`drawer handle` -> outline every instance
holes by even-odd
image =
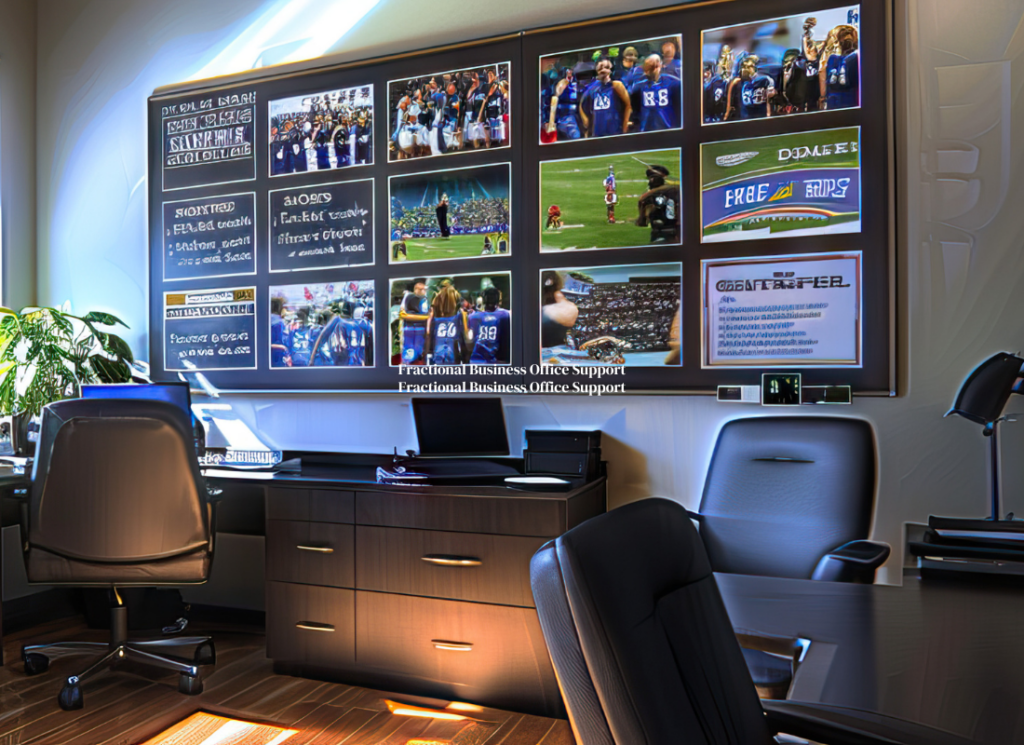
[[[307,622],[299,622],[295,624],[296,628],[306,630],[324,632],[334,632],[335,628],[333,625],[313,622]]]
[[[310,546],[298,545],[295,547],[299,550],[322,553],[327,554],[333,553],[334,549],[330,547],[322,547]]]
[[[468,652],[472,651],[472,643],[441,640],[436,639],[431,641],[432,645],[438,650]]]
[[[475,557],[468,557],[455,555],[437,554],[430,554],[421,557],[423,561],[434,565],[450,567],[465,567],[482,566],[482,561]]]

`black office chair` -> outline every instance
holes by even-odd
[[[832,745],[968,745],[969,739],[879,714],[823,704],[782,701],[759,702],[700,539],[684,508],[668,500],[647,498],[592,519],[543,546],[531,560],[531,582],[542,629],[578,745],[768,745],[779,731]]]
[[[710,465],[698,514],[690,513],[700,526],[700,534],[715,572],[873,584],[877,568],[890,556],[888,544],[865,540],[869,534],[874,504],[876,463],[873,430],[868,422],[852,418],[790,416],[749,418],[730,421],[721,429]],[[756,684],[766,696],[784,697],[792,679],[794,660],[800,648],[774,640],[745,636],[742,644],[759,648],[743,650]]]
[[[82,681],[105,668],[128,660],[179,672],[179,690],[192,696],[203,691],[199,667],[215,662],[214,644],[209,637],[168,637],[152,640],[129,641],[127,613],[118,593],[120,587],[196,584],[207,581],[213,554],[212,503],[199,470],[189,418],[180,408],[159,401],[84,399],[54,403],[44,408],[31,489],[23,510],[24,559],[29,582],[38,584],[110,588],[115,601],[111,608],[110,643],[67,642],[25,646],[21,652],[27,675],[43,673],[50,663],[44,652],[62,650],[106,652],[83,672],[67,678],[57,700],[65,710],[83,707]],[[190,659],[162,654],[162,650],[188,645],[196,648]]]

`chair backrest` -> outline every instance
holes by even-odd
[[[771,740],[763,712],[698,534],[681,506],[668,500],[652,498],[636,502],[589,520],[541,549],[531,562],[531,580],[540,621],[576,735],[582,745],[660,745],[664,743],[767,745]],[[564,587],[563,599],[559,597],[558,584]]]
[[[132,564],[157,561],[205,549],[209,543],[210,529],[205,490],[194,447],[191,424],[181,409],[163,401],[79,399],[54,403],[44,408],[30,496],[28,544],[70,560],[114,564]]]
[[[823,555],[849,541],[868,538],[873,510],[876,466],[873,431],[869,422],[849,417],[750,417],[729,422],[721,429],[706,479],[700,510],[702,517],[700,532],[714,571],[721,572],[809,579]]]

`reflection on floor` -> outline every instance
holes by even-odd
[[[3,636],[5,666],[0,669],[0,744],[132,745],[146,741],[200,710],[220,715],[299,730],[283,745],[405,745],[412,742],[470,745],[572,745],[573,740],[568,722],[477,707],[455,708],[465,719],[447,720],[391,712],[387,699],[424,708],[452,710],[451,702],[404,697],[346,685],[275,675],[265,654],[262,628],[191,625],[187,633],[211,632],[217,644],[217,665],[204,677],[204,693],[190,698],[177,692],[177,676],[128,665],[95,678],[83,687],[85,707],[75,712],[63,712],[55,701],[65,676],[81,671],[87,658],[80,655],[54,657],[47,673],[27,678],[19,658],[21,644],[65,640],[105,641],[106,632],[90,630],[79,619],[64,619]]]

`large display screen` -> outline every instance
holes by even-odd
[[[408,393],[708,393],[722,386],[757,386],[762,372],[799,373],[808,387],[844,385],[859,393],[894,394],[895,222],[893,95],[890,71],[892,1],[734,0],[680,5],[339,64],[275,71],[161,89],[149,100],[149,356],[156,380],[175,380],[181,371],[200,370],[216,388],[245,391],[364,391]]]

